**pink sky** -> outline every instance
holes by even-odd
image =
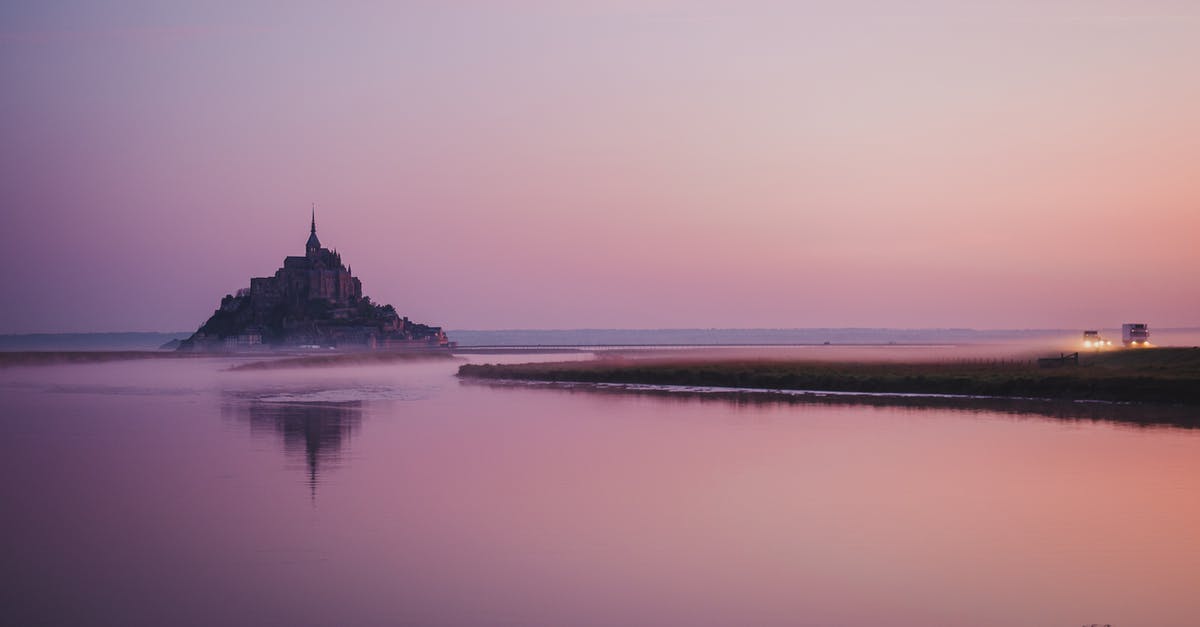
[[[227,294],[303,250],[310,202],[318,203],[318,234],[350,263],[370,296],[417,320],[454,328],[691,327],[1109,327],[1135,319],[1158,327],[1200,325],[1200,8],[1189,2],[918,2],[900,10],[891,2],[810,3],[593,2],[357,3],[348,8],[264,3],[163,7],[156,3],[0,6],[0,230],[8,264],[0,276],[0,332],[195,329]]]

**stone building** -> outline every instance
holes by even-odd
[[[401,317],[391,305],[377,305],[363,295],[361,283],[343,263],[338,251],[323,247],[316,233],[314,209],[304,256],[288,256],[273,276],[251,278],[249,287],[223,298],[219,307],[198,331],[180,344],[179,350],[254,350],[275,346],[386,349],[448,347],[452,345],[441,328],[412,322],[406,317]]]
[[[343,265],[340,255],[335,251],[322,247],[316,233],[314,209],[305,256],[286,256],[283,265],[272,277],[251,278],[250,295],[256,309],[263,312],[280,304],[302,305],[312,300],[323,300],[336,307],[349,307],[363,297],[360,279],[352,276],[351,269]]]

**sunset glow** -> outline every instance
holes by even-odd
[[[937,326],[1072,329],[1145,318],[1160,327],[1200,324],[1196,268],[1200,266],[1200,115],[1200,11],[1183,2],[1003,3],[981,6],[931,0],[900,9],[886,2],[819,3],[625,2],[406,3],[341,10],[288,3],[164,8],[158,4],[5,6],[0,12],[2,230],[8,255],[29,272],[0,273],[0,290],[26,296],[2,301],[0,332],[194,329],[219,295],[243,288],[247,273],[266,273],[304,244],[310,203],[316,201],[324,241],[342,252],[378,299],[451,328]]]
[[[0,3],[0,470],[0,574],[4,625],[166,626],[707,627],[1046,625],[1193,627],[1200,622],[1200,5],[1200,0],[411,0],[389,2],[68,0]]]

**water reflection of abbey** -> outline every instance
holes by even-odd
[[[248,423],[252,434],[279,437],[285,457],[302,463],[313,498],[322,472],[337,467],[342,460],[343,448],[348,445],[351,436],[361,425],[363,408],[361,402],[339,403],[273,403],[239,400],[228,402],[226,409]]]

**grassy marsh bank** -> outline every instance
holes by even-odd
[[[591,361],[515,364],[469,364],[459,367],[460,377],[556,382],[611,383],[879,393],[945,394],[1129,402],[1146,402],[1200,405],[1200,348],[1155,348],[1081,355],[1079,365],[1044,369],[1026,361],[938,362],[923,363],[766,360],[634,360],[618,358]]]

